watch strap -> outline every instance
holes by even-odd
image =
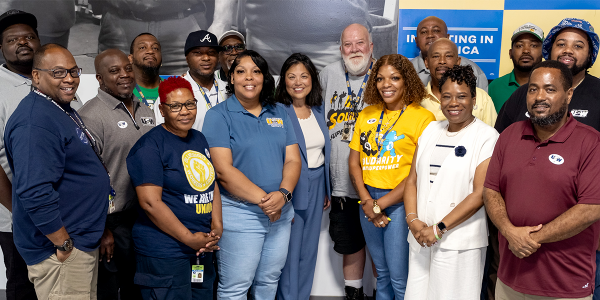
[[[292,195],[289,191],[284,188],[280,188],[279,191],[283,194],[284,198],[284,199],[286,203],[291,201],[292,199]]]

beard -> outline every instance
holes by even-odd
[[[161,66],[158,62],[156,66],[146,65],[134,59],[134,61],[133,65],[140,69],[141,71],[146,77],[151,78],[159,76],[159,71]]]
[[[589,60],[590,60],[589,56],[588,56],[582,65],[578,65],[578,63],[576,59],[575,58],[575,62],[573,65],[570,69],[572,75],[574,76],[578,74],[582,71],[586,69],[589,64]]]
[[[350,59],[350,56],[348,56],[342,55],[343,60],[347,70],[351,75],[357,75],[363,72],[368,66],[370,62],[371,52],[369,52],[366,56],[364,53],[360,53],[361,58],[359,59],[356,58]],[[356,54],[351,54],[354,55],[358,55]]]
[[[547,116],[541,117],[537,117],[530,111],[529,110],[530,119],[532,123],[537,125],[543,127],[549,126],[557,123],[562,119],[567,111],[567,106],[568,106],[566,101],[564,101],[562,105],[558,111],[554,113]],[[536,105],[535,103],[534,106]]]
[[[125,99],[129,99],[132,95],[134,93],[125,93],[121,94],[117,92],[112,91],[111,89],[105,86],[104,85],[103,89],[105,92],[111,95],[116,98],[121,100]]]
[[[519,71],[524,73],[528,73],[531,72],[531,71],[535,65],[536,64],[534,64],[527,66],[523,66],[517,63],[514,64],[514,69],[518,70]]]

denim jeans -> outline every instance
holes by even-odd
[[[376,228],[373,223],[369,222],[365,217],[364,210],[360,209],[360,218],[363,231],[369,252],[377,270],[377,300],[404,299],[408,274],[408,264],[409,246],[407,240],[409,231],[404,219],[405,215],[404,203],[398,203],[383,210],[391,220],[385,228]],[[379,189],[368,186],[366,187],[373,199],[378,199],[387,194],[390,190]]]
[[[600,251],[596,251],[596,266],[595,285],[595,289],[593,295],[593,300],[600,300]]]
[[[222,200],[223,230],[223,236],[219,241],[220,251],[217,251],[219,279],[217,295],[218,299],[236,300],[247,299],[247,292],[250,287],[254,299],[275,299],[279,278],[286,261],[291,231],[291,221],[294,216],[294,211],[291,203],[285,204],[282,210],[281,219],[271,223],[269,219],[257,205],[233,200],[221,194]]]

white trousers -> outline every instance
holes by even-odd
[[[486,251],[486,247],[466,250],[452,250],[442,249],[435,244],[432,248],[420,248],[418,252],[414,247],[410,246],[409,263],[409,272],[405,300],[479,300],[480,298],[482,281],[485,263]]]

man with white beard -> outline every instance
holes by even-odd
[[[343,255],[343,271],[345,282],[346,299],[364,299],[362,284],[362,278],[365,261],[365,242],[359,218],[359,198],[350,181],[348,166],[349,148],[348,144],[353,134],[354,125],[356,118],[365,105],[362,99],[363,93],[374,61],[372,57],[373,49],[372,38],[366,27],[360,24],[351,24],[343,30],[340,41],[340,50],[342,59],[327,66],[320,73],[327,126],[329,130],[331,142],[331,155],[330,168],[332,191],[329,232],[334,243],[334,250]]]

